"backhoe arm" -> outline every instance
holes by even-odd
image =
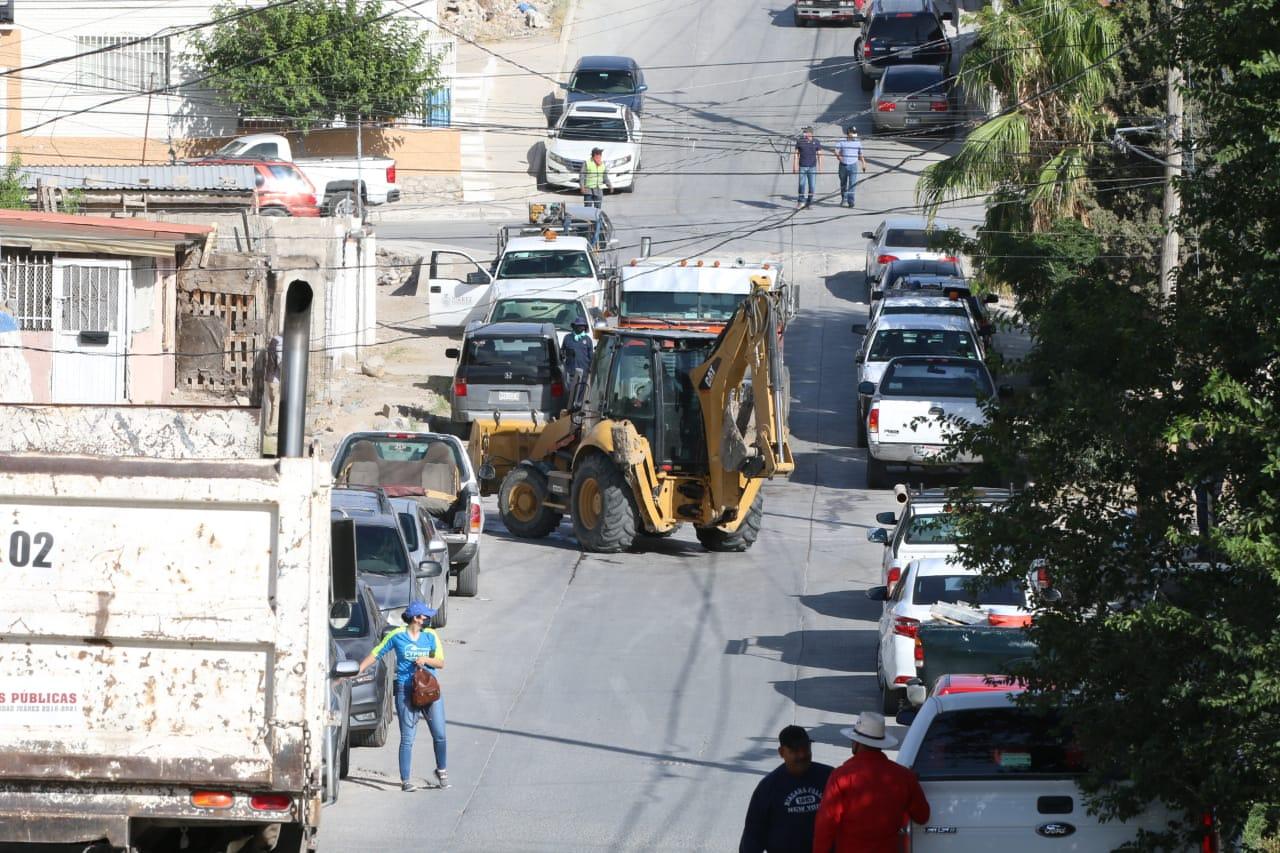
[[[784,292],[772,289],[766,276],[752,276],[752,293],[741,303],[719,337],[707,361],[689,373],[698,394],[705,430],[712,504],[729,523],[737,518],[745,493],[756,494],[751,482],[790,472],[794,469],[786,421],[789,405],[786,373],[781,352],[782,329],[787,317]]]

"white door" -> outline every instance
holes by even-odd
[[[55,259],[53,278],[53,323],[52,402],[57,403],[113,403],[126,401],[127,302],[129,293],[129,267],[126,261],[95,259]]]
[[[430,255],[428,289],[428,323],[437,328],[462,328],[471,320],[482,319],[489,306],[493,279],[474,259],[462,252],[436,251]]]

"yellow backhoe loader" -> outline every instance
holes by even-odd
[[[618,552],[629,548],[637,536],[665,536],[682,523],[693,523],[701,543],[711,551],[745,551],[758,537],[763,513],[762,482],[794,470],[787,429],[788,391],[780,344],[790,308],[784,292],[771,289],[767,277],[753,277],[751,292],[719,335],[675,330],[608,329],[600,335],[588,374],[577,385],[568,411],[549,423],[492,418],[474,421],[469,448],[485,494],[498,493],[499,510],[510,533],[527,539],[547,536],[568,512],[581,547],[588,552]]]

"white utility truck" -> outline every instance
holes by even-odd
[[[753,277],[764,276],[772,289],[783,289],[782,264],[776,260],[746,261],[739,259],[645,257],[634,259],[620,267],[613,301],[617,309],[618,323],[621,327],[658,329],[687,328],[694,330],[719,332],[733,315],[737,307],[751,292]],[[793,316],[798,305],[798,289],[788,287],[785,308],[788,318]]]
[[[331,694],[357,664],[331,660],[330,617],[342,617],[354,590],[354,547],[330,521],[328,467],[318,458],[262,458],[257,409],[0,405],[0,571],[5,579],[4,630],[0,637],[0,849],[37,842],[137,853],[255,850],[306,851],[314,846],[322,801],[337,796]],[[290,389],[289,376],[306,354],[291,359],[286,327],[285,404],[301,396]],[[283,442],[286,454],[301,447],[301,406],[286,420],[297,437]]]

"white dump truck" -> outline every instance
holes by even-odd
[[[329,469],[317,458],[261,458],[257,409],[7,405],[0,410],[0,570],[5,582],[0,655],[0,850],[35,842],[73,844],[97,851],[305,851],[314,847],[322,800],[336,796],[335,688],[357,665],[334,660],[329,625],[354,593],[354,548],[330,548],[349,534],[330,526]],[[296,437],[281,442],[289,453],[301,448],[300,406],[287,421]],[[299,396],[285,388],[285,405]]]

